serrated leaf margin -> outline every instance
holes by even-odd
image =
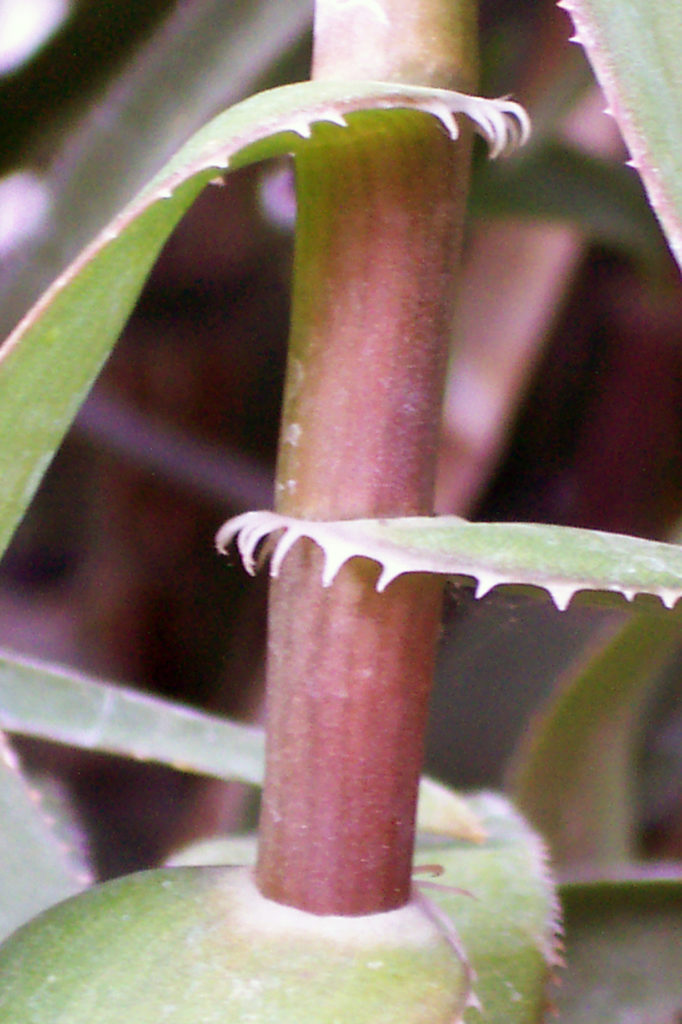
[[[253,575],[256,570],[256,552],[261,541],[274,534],[280,534],[269,546],[271,576],[277,577],[286,554],[300,538],[309,538],[324,551],[323,586],[329,587],[343,565],[353,557],[364,557],[378,562],[382,568],[375,587],[381,593],[395,577],[408,572],[427,572],[475,579],[477,599],[498,585],[515,584],[541,587],[548,592],[558,609],[564,610],[579,590],[616,592],[631,601],[639,593],[656,596],[670,609],[682,595],[682,547],[633,537],[568,527],[521,523],[472,523],[455,516],[397,518],[380,520],[313,521],[293,518],[268,511],[253,511],[228,520],[218,532],[215,545],[222,554],[235,539],[246,571]],[[543,543],[549,553],[535,565],[500,550],[499,540]],[[420,543],[416,535],[436,537],[437,530],[459,532],[462,542],[444,550],[443,545]],[[594,546],[598,556],[609,561],[608,570],[586,572],[581,547]],[[480,550],[487,533],[489,537],[488,550]],[[467,547],[467,534],[477,542]]]

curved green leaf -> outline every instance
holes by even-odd
[[[636,823],[634,781],[636,742],[642,705],[658,675],[663,661],[679,643],[682,607],[666,615],[640,613],[615,631],[610,627],[560,680],[555,695],[540,709],[515,754],[510,775],[510,789],[522,810],[548,841],[554,862],[567,870],[596,869],[625,863],[636,855]]]
[[[201,129],[56,281],[0,348],[0,551],[5,546],[53,454],[125,322],[161,246],[201,190],[219,173],[296,150],[306,144],[316,122],[333,122],[352,145],[354,133],[378,128],[403,133],[407,146],[417,109],[439,118],[455,138],[458,130],[453,114],[460,111],[473,119],[496,153],[522,139],[529,129],[525,112],[509,101],[486,101],[445,91],[381,83],[352,83],[325,81],[286,86],[257,95],[225,112]],[[395,110],[390,116],[376,111]]]
[[[560,5],[570,12],[576,27],[576,39],[584,46],[630,151],[633,163],[641,175],[651,203],[660,221],[678,261],[682,266],[682,65],[682,7],[660,0],[561,0]]]
[[[563,885],[560,891],[564,907],[568,969],[556,996],[559,1024],[613,1024],[619,1022],[672,1024],[680,1019],[682,1010],[682,877],[655,878]]]
[[[408,572],[429,572],[476,579],[478,598],[499,584],[523,584],[546,588],[559,609],[565,608],[578,590],[598,590],[616,592],[631,600],[638,592],[657,596],[670,608],[682,594],[682,550],[680,546],[586,529],[521,523],[473,523],[454,516],[393,518],[380,520],[306,521],[267,512],[248,512],[227,522],[218,533],[217,546],[223,552],[235,537],[247,571],[255,572],[255,552],[260,542],[271,533],[280,533],[272,552],[271,573],[275,577],[288,550],[300,537],[310,538],[324,550],[323,585],[329,585],[345,562],[357,555],[374,560],[382,566],[376,589],[381,591],[398,575]]]

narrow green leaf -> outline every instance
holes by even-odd
[[[567,969],[556,995],[559,1024],[612,1024],[626,1021],[631,1024],[676,1024],[682,1012],[682,877],[653,879],[627,881],[605,881],[561,886],[561,897],[565,912]]]
[[[490,142],[493,154],[520,141],[528,131],[527,117],[520,107],[507,101],[487,101],[457,93],[391,84],[321,81],[281,87],[255,96],[225,112],[200,130],[149,184],[55,282],[0,348],[0,478],[3,484],[0,502],[0,551],[4,549],[51,458],[123,326],[162,245],[200,191],[221,172],[316,144],[308,139],[316,122],[333,122],[352,146],[355,131],[400,128],[418,109],[436,117],[456,136],[455,112],[468,115]]]
[[[163,764],[187,772],[260,786],[264,776],[265,740],[262,728],[233,723],[223,718],[121,686],[100,682],[68,670],[0,653],[0,730],[84,749]],[[469,839],[482,837],[484,828],[465,802],[435,782],[424,779],[420,790],[419,825],[439,834]]]
[[[99,682],[42,664],[19,660],[0,656],[0,729],[82,748],[167,764],[180,770],[255,784],[262,783],[264,754],[263,731],[257,728],[231,723],[224,719],[121,687]]]
[[[516,751],[510,776],[510,788],[520,807],[547,840],[555,863],[569,869],[623,864],[635,855],[634,757],[641,707],[665,659],[679,642],[682,607],[668,614],[635,613],[626,625],[602,635],[577,664],[564,674],[555,693],[538,715]]]
[[[39,791],[29,785],[20,773],[16,756],[4,737],[0,736],[0,941],[20,925],[56,902],[78,893],[92,880],[65,843],[61,842],[51,825],[41,803]]]
[[[343,563],[356,556],[372,559],[382,566],[376,589],[381,591],[398,575],[408,572],[429,572],[476,579],[478,598],[499,584],[523,584],[546,588],[559,609],[565,608],[578,590],[616,591],[631,600],[639,592],[657,596],[670,608],[682,594],[682,550],[680,546],[584,529],[521,523],[473,523],[453,516],[313,522],[266,512],[248,512],[227,522],[218,533],[217,546],[223,552],[235,537],[247,571],[255,572],[255,552],[262,539],[273,533],[280,534],[272,551],[271,574],[275,577],[288,550],[301,537],[310,538],[324,550],[323,585],[330,585]]]
[[[665,0],[562,0],[561,5],[570,12],[576,27],[576,38],[584,47],[631,153],[632,160],[641,175],[651,203],[660,221],[678,261],[682,266],[682,83],[682,8]]]

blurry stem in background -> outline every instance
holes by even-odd
[[[455,145],[432,119],[414,112],[385,130],[375,115],[365,115],[367,129],[361,140],[348,144],[342,127],[319,125],[297,159],[298,213],[291,336],[278,468],[276,506],[281,513],[321,519],[428,514],[432,509],[443,372],[452,318],[453,272],[457,261],[468,179],[470,136],[466,128]],[[441,604],[442,584],[435,576],[403,576],[381,594],[375,593],[376,567],[366,562],[346,565],[330,589],[321,587],[319,551],[303,541],[289,555],[271,590],[267,685],[267,764],[256,880],[265,896],[319,914],[367,914],[399,907],[409,899],[417,789]],[[316,8],[314,77],[379,78],[471,90],[475,74],[475,12],[468,3],[449,0],[387,0],[349,3],[322,1]]]

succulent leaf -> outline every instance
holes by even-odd
[[[21,774],[17,757],[7,740],[0,734],[0,855],[0,940],[20,925],[58,900],[74,895],[91,882],[90,872],[55,827],[37,786],[28,782]]]
[[[273,1024],[332,1024],[342,1019],[367,1024],[457,1024],[469,1000],[468,975],[443,932],[415,900],[395,911],[362,917],[316,916],[263,898],[252,881],[250,868],[188,867],[143,872],[99,886],[54,908],[20,930],[0,950],[0,1023],[27,1024],[118,1024],[122,1019],[134,1024],[221,1024],[225,1022],[269,1021]]]
[[[607,112],[615,116],[631,155],[630,163],[640,173],[651,203],[659,219],[678,262],[682,264],[682,118],[680,102],[682,79],[679,55],[682,44],[682,17],[678,6],[658,0],[561,0],[559,4],[571,14],[575,28],[574,40],[584,47],[607,98]]]
[[[287,553],[298,539],[308,537],[322,548],[326,559],[321,582],[328,587],[344,564],[356,556],[377,561],[382,568],[375,587],[382,592],[396,576],[409,572],[428,572],[475,579],[477,598],[500,584],[523,584],[545,588],[559,609],[565,609],[574,595],[583,589],[619,593],[630,600],[638,593],[655,595],[669,608],[682,596],[682,546],[584,529],[521,523],[473,523],[454,516],[335,521],[300,520],[270,512],[248,512],[229,521],[218,532],[216,544],[223,553],[235,538],[247,572],[255,572],[258,544],[272,534],[279,534],[272,544],[270,574],[276,576]]]
[[[541,843],[502,797],[486,793],[467,801],[470,816],[480,819],[488,837],[480,844],[423,833],[418,846],[414,868],[441,868],[437,883],[422,882],[422,872],[415,875],[415,897],[400,910],[359,917],[316,916],[262,898],[252,883],[250,869],[215,866],[222,854],[235,857],[234,839],[213,847],[214,866],[170,868],[144,872],[106,883],[54,907],[14,933],[0,949],[0,1024],[118,1024],[123,1018],[131,1024],[214,1024],[265,1021],[275,1024],[330,1024],[341,1021],[375,1024],[471,1024],[480,1019],[479,1002],[487,1024],[532,1024],[541,1018],[556,963],[557,907]],[[255,843],[242,843],[237,858],[246,862],[255,855]],[[474,968],[476,1000],[469,989]]]

